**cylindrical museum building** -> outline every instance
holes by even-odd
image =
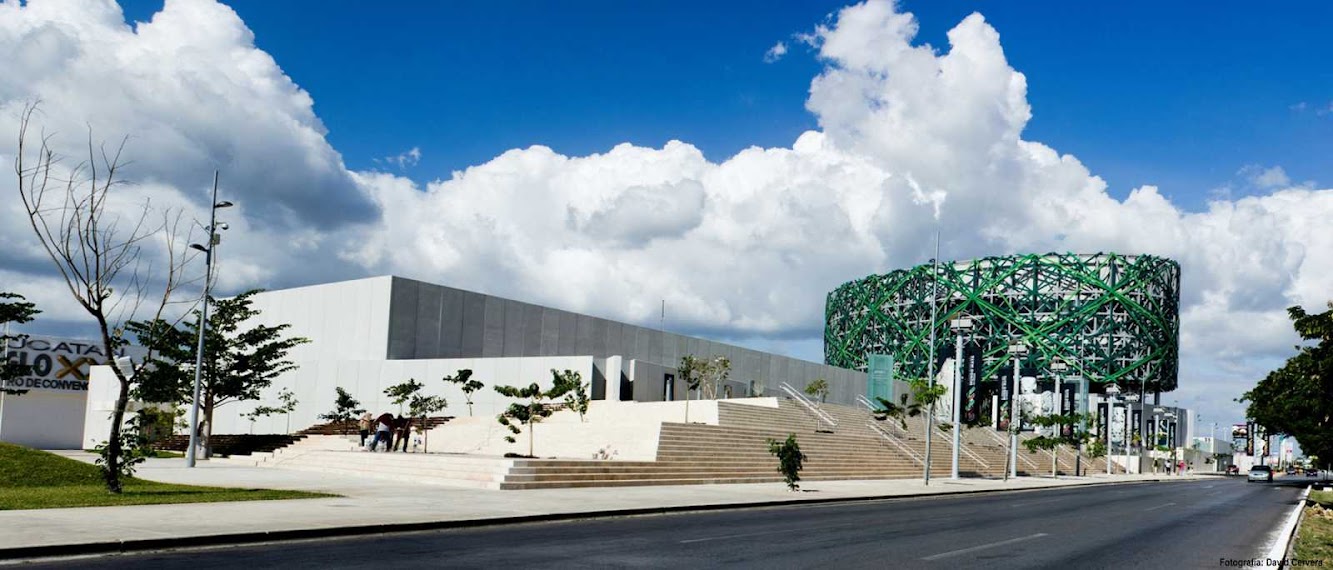
[[[993,383],[1019,359],[1024,375],[1086,378],[1094,394],[1113,382],[1124,392],[1152,394],[1173,390],[1177,386],[1180,266],[1176,261],[1150,255],[1049,253],[995,257],[922,265],[847,282],[827,295],[824,356],[827,364],[866,371],[872,354],[892,357],[894,379],[927,377],[930,348],[932,304],[934,313],[936,367],[946,357],[953,357],[958,336],[981,350],[981,384]]]

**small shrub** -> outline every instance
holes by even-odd
[[[790,434],[786,440],[782,442],[771,439],[767,440],[769,451],[779,459],[779,472],[783,474],[785,482],[791,491],[799,491],[800,472],[807,457],[800,449],[794,434]]]

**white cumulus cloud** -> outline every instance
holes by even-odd
[[[1240,408],[1231,402],[1295,343],[1282,311],[1288,304],[1322,307],[1333,279],[1333,237],[1324,229],[1333,212],[1333,190],[1291,187],[1282,170],[1260,171],[1254,181],[1266,193],[1233,200],[1215,199],[1202,211],[1184,211],[1153,185],[1133,189],[1120,201],[1077,158],[1022,136],[1032,115],[1025,78],[1007,59],[997,30],[976,13],[949,30],[947,48],[917,44],[918,21],[885,0],[852,5],[797,39],[814,47],[825,69],[812,80],[806,106],[819,125],[785,147],[748,149],[716,162],[683,140],[652,147],[623,144],[589,156],[566,156],[542,146],[514,149],[443,179],[420,184],[387,172],[349,172],[313,112],[313,100],[263,51],[233,11],[210,0],[170,0],[150,22],[129,26],[112,2],[10,1],[0,5],[0,51],[15,55],[0,60],[0,134],[14,132],[16,112],[27,101],[43,99],[44,123],[76,154],[87,123],[108,136],[130,134],[131,176],[158,198],[204,208],[211,170],[222,169],[232,229],[222,250],[224,289],[281,285],[394,273],[630,321],[655,322],[661,299],[667,299],[669,327],[797,350],[816,360],[826,293],[846,280],[924,262],[933,254],[931,238],[940,229],[944,258],[1046,251],[1145,253],[1177,258],[1183,269],[1181,390],[1166,399],[1203,407],[1211,417],[1237,417]],[[10,204],[2,207],[0,288],[35,291],[50,275]],[[0,139],[0,159],[12,161],[13,135]],[[0,192],[14,193],[13,177],[0,179]]]

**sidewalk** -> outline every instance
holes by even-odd
[[[202,462],[194,469],[186,469],[183,459],[151,459],[139,468],[137,477],[172,483],[317,491],[339,494],[340,498],[6,511],[0,511],[0,559],[263,541],[590,517],[794,503],[936,495],[1161,480],[1196,480],[1208,476],[1104,475],[1059,478],[1023,477],[1015,480],[935,479],[926,487],[921,480],[818,481],[803,484],[801,493],[789,493],[782,484],[738,484],[503,491],[454,488],[273,468],[243,467]],[[90,455],[73,452],[65,455],[91,461]]]

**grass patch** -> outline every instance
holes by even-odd
[[[1301,561],[1320,560],[1325,567],[1333,564],[1333,491],[1311,491],[1308,498],[1316,504],[1306,507],[1300,526],[1293,552],[1293,556]]]
[[[113,494],[106,491],[98,468],[93,465],[41,451],[0,442],[0,492],[0,510],[101,506],[241,501],[329,497],[333,495],[300,491],[208,487],[162,483],[133,478],[124,480],[122,494]]]

